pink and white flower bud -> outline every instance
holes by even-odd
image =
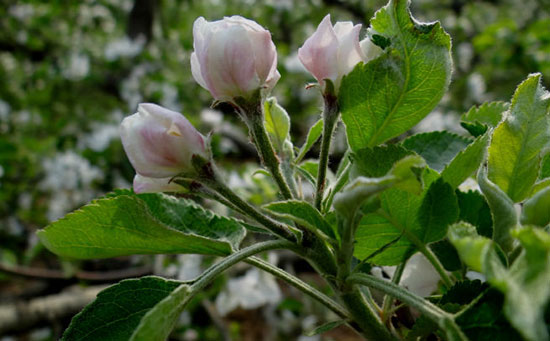
[[[151,103],[143,103],[138,105],[138,112],[125,118],[122,122],[120,128],[120,133],[124,149],[131,163],[138,174],[145,177],[154,178],[169,178],[182,173],[190,173],[194,172],[191,160],[194,154],[208,159],[208,152],[206,146],[205,139],[182,114]]]
[[[271,39],[271,33],[255,22],[240,16],[231,16],[218,21],[209,22],[200,16],[194,23],[193,31],[194,43],[194,51],[191,56],[191,66],[193,77],[201,86],[209,91],[216,100],[229,101],[236,97],[245,97],[260,88],[272,89],[280,77],[277,67],[277,55],[275,46]]]
[[[352,22],[338,22],[333,26],[331,22],[329,13],[322,21],[313,35],[309,37],[298,51],[298,57],[307,70],[316,78],[320,85],[324,88],[325,83],[325,79],[330,79],[333,83],[337,92],[343,76],[347,74],[360,62],[366,62],[377,57],[382,51],[379,47],[375,45],[366,37],[363,41],[359,42],[359,35],[361,28],[360,24],[354,26]]]
[[[155,178],[145,177],[141,175],[136,174],[133,181],[133,186],[134,192],[139,194],[142,193],[172,192],[179,192],[183,190],[183,187],[175,183],[170,181],[172,178]]]

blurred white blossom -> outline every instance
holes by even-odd
[[[91,165],[89,161],[73,151],[65,151],[67,152],[58,153],[51,158],[47,158],[42,161],[42,166],[45,172],[44,177],[39,185],[40,189],[51,192],[52,196],[48,210],[48,218],[52,221],[61,217],[69,211],[80,205],[85,204],[97,196],[97,193],[92,188],[92,183],[97,180],[102,178],[102,172],[98,167]]]
[[[399,284],[417,295],[424,297],[428,296],[437,289],[437,286],[440,279],[439,275],[425,256],[420,253],[417,253],[408,260],[404,270]],[[382,271],[392,277],[395,272],[396,268],[395,266],[386,266],[382,267],[376,267],[372,269],[372,274],[383,279]]]
[[[111,61],[124,57],[133,57],[138,55],[142,51],[146,41],[144,37],[141,36],[135,39],[132,39],[126,36],[112,41],[106,45],[104,53],[106,60]]]
[[[217,310],[221,315],[225,315],[239,307],[245,309],[255,309],[268,304],[276,304],[281,300],[282,295],[278,285],[273,276],[257,269],[253,268],[246,272],[245,276],[230,279],[227,283],[226,287],[217,297],[215,303]]]
[[[75,81],[82,79],[87,76],[90,70],[90,59],[88,55],[82,53],[73,52],[69,56],[62,67],[62,73],[64,77],[70,80]]]

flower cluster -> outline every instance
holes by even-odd
[[[239,16],[231,16],[218,21],[208,22],[202,17],[197,18],[193,26],[194,50],[191,56],[191,68],[193,77],[204,88],[209,91],[216,101],[236,104],[239,99],[247,101],[255,101],[255,95],[260,91],[262,102],[281,76],[277,70],[277,52],[269,31],[253,21]],[[182,114],[166,109],[154,104],[145,103],[138,106],[138,112],[124,119],[121,125],[120,132],[125,151],[137,174],[134,180],[134,189],[136,193],[148,192],[177,191],[182,188],[170,181],[176,177],[193,177],[196,173],[192,163],[193,154],[208,160],[210,158],[205,137],[198,132]],[[326,81],[330,80],[337,91],[343,76],[350,72],[358,62],[366,62],[379,54],[381,49],[370,42],[369,37],[359,41],[361,25],[354,25],[350,22],[338,22],[333,27],[328,14],[312,36],[308,38],[299,50],[299,58],[302,63],[318,82],[324,92]]]

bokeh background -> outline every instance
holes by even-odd
[[[189,60],[192,49],[192,24],[199,15],[213,21],[235,13],[255,20],[271,31],[279,54],[279,70],[283,76],[273,93],[290,114],[294,145],[301,145],[309,128],[318,118],[321,103],[317,90],[306,90],[305,85],[313,80],[304,70],[297,57],[297,50],[328,12],[334,21],[351,20],[366,27],[374,12],[386,2],[379,0],[119,0],[76,1],[0,0],[0,340],[56,340],[74,313],[104,285],[129,277],[151,274],[183,279],[197,275],[213,259],[197,256],[138,256],[111,260],[79,262],[59,259],[44,249],[35,236],[36,230],[115,188],[129,188],[134,172],[123,152],[118,133],[118,125],[125,116],[134,113],[139,102],[154,102],[183,113],[204,133],[213,132],[213,152],[227,174],[230,185],[256,204],[275,199],[277,192],[268,180],[257,174],[257,160],[242,124],[233,113],[210,109],[211,96],[192,79]],[[542,72],[545,85],[550,85],[550,1],[546,0],[414,0],[411,7],[414,16],[423,21],[440,20],[453,39],[454,72],[449,91],[440,104],[415,130],[422,131],[448,129],[463,134],[459,117],[472,106],[490,100],[509,100],[517,84],[533,72]],[[173,340],[274,340],[286,338],[304,340],[355,339],[354,334],[342,327],[322,337],[305,337],[302,331],[330,318],[329,313],[272,278],[243,266],[234,269],[197,299],[183,316],[173,336]],[[323,289],[322,283],[305,264],[283,253],[269,255],[273,261]],[[341,136],[335,146],[336,157],[344,151],[346,141]]]

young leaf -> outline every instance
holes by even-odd
[[[531,198],[524,203],[521,218],[521,223],[525,225],[535,225],[543,227],[550,224],[550,187],[545,188],[547,189],[542,190],[537,193]]]
[[[498,125],[493,134],[492,140],[488,150],[488,178],[498,186],[515,202],[520,202],[528,196],[539,175],[542,155],[542,149],[550,147],[550,116],[548,112],[550,101],[550,94],[541,85],[541,74],[534,74],[521,83],[516,90],[509,110],[504,120]]]
[[[130,341],[167,340],[179,317],[190,300],[194,295],[191,294],[191,288],[186,285],[181,285],[173,291],[144,315],[131,335]]]
[[[300,150],[296,158],[295,162],[298,163],[304,158],[306,154],[320,137],[322,133],[323,127],[323,120],[319,119],[310,129],[307,135],[306,140]]]
[[[510,198],[497,186],[489,180],[487,178],[487,170],[483,165],[479,170],[477,180],[481,190],[485,197],[490,208],[493,222],[493,240],[506,252],[511,251],[513,242],[510,231],[518,225],[518,219],[514,204]]]
[[[290,119],[288,114],[285,109],[278,104],[275,97],[270,97],[265,101],[264,105],[265,123],[265,127],[268,133],[272,143],[278,153],[282,153],[285,140],[288,138],[290,130]]]
[[[462,222],[449,226],[448,237],[450,241],[457,250],[463,262],[473,270],[485,274],[489,274],[492,276],[495,268],[503,271],[502,266],[496,254],[494,244],[492,240],[478,235],[476,229],[473,225],[463,222]]]
[[[99,340],[127,341],[147,313],[182,285],[178,282],[166,280],[159,277],[150,276],[139,279],[132,279],[124,280],[100,292],[95,300],[74,317],[63,335],[62,341],[70,341],[75,340],[84,341],[88,340],[92,341]]]
[[[505,294],[504,313],[513,326],[519,331],[525,340],[548,340],[549,336],[544,321],[544,314],[545,308],[550,298],[550,249],[550,235],[543,230],[536,228],[523,228],[515,231],[514,235],[519,239],[524,250],[509,269],[503,265],[498,254],[496,244],[489,239],[477,235],[473,226],[465,223],[460,223],[452,226],[449,230],[449,238],[458,251],[463,261],[473,269],[484,274],[490,284]]]
[[[453,160],[458,153],[466,148],[473,140],[444,131],[435,131],[432,132],[417,134],[407,138],[402,143],[403,147],[407,149],[415,152],[423,157],[430,168],[440,172]]]
[[[473,173],[477,171],[484,158],[486,147],[488,143],[490,135],[488,133],[477,138],[463,150],[459,152],[449,164],[445,167],[441,173],[442,178],[454,188],[456,188]]]
[[[162,194],[134,194],[130,192],[123,192],[120,194],[96,200],[80,209],[53,223],[37,233],[40,239],[49,250],[63,257],[82,259],[102,258],[138,254],[181,253],[190,253],[226,255],[237,249],[245,234],[245,230],[238,221],[219,216],[202,208],[190,200],[178,199]]]
[[[274,214],[284,218],[290,219],[301,225],[306,226],[312,230],[320,230],[329,237],[336,238],[336,234],[333,228],[323,217],[317,209],[305,201],[293,200],[289,200],[287,201],[274,202],[263,206],[268,210]]]
[[[525,251],[516,261],[504,277],[499,277],[489,281],[501,289],[505,296],[504,312],[514,327],[528,340],[549,340],[549,334],[544,322],[544,311],[550,298],[550,252],[550,235],[541,229],[531,228],[526,228],[518,231],[516,235]]]
[[[339,101],[350,147],[354,151],[367,147],[373,147],[403,133],[412,127],[428,114],[440,100],[449,85],[451,72],[450,38],[438,22],[432,23],[422,23],[411,17],[407,0],[391,0],[388,4],[377,12],[371,22],[370,32],[390,40],[383,55],[365,64],[360,64],[343,79],[339,94]]]
[[[486,132],[488,128],[495,128],[501,120],[504,112],[508,109],[509,105],[507,102],[497,101],[495,102],[486,102],[479,106],[473,106],[467,113],[462,116],[461,125],[474,136],[481,136]]]
[[[396,162],[390,170],[385,176],[377,178],[370,178],[359,176],[348,185],[340,192],[336,194],[334,202],[334,208],[349,219],[354,219],[354,215],[359,207],[363,204],[364,201],[392,186],[409,193],[419,194],[422,190],[422,181],[421,177],[422,171],[426,166],[424,161],[419,155],[410,155]]]

